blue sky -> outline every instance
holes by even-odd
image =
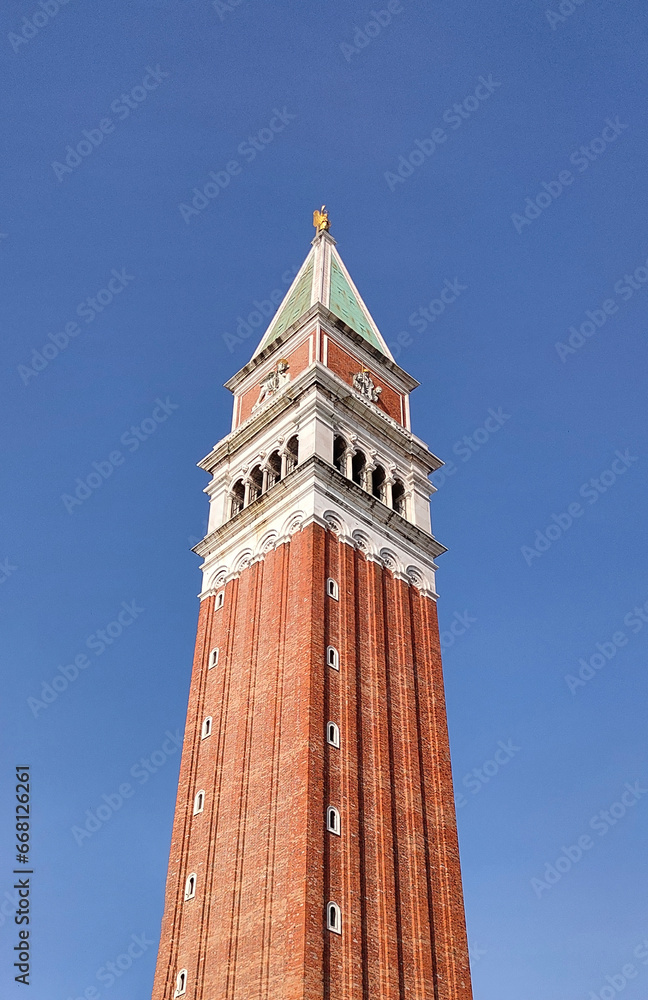
[[[179,762],[200,582],[193,542],[204,532],[207,505],[197,461],[229,430],[230,398],[222,383],[248,360],[262,328],[238,343],[226,337],[300,265],[310,246],[312,209],[326,201],[341,255],[399,362],[423,384],[412,397],[413,429],[446,462],[432,506],[434,532],[449,549],[438,571],[448,704],[475,995],[481,1000],[606,1000],[619,987],[627,1000],[643,998],[648,987],[645,847],[648,816],[645,728],[647,624],[632,611],[648,600],[644,517],[648,459],[644,396],[648,266],[645,105],[646,14],[640,1],[416,3],[313,5],[144,0],[87,5],[6,1],[0,16],[0,92],[8,149],[1,168],[0,261],[6,290],[2,298],[3,513],[0,546],[4,673],[0,899],[12,901],[13,766],[30,763],[33,777],[33,1000],[69,1000],[94,986],[101,998],[140,999],[151,989]],[[126,783],[133,793],[80,845],[71,832]],[[16,934],[0,911],[2,996],[21,996],[11,969]],[[45,707],[30,707],[63,665],[73,680]],[[456,300],[431,322],[424,315],[447,281],[462,286]],[[141,954],[111,986],[105,970],[132,942]],[[61,499],[94,472],[88,497],[74,506]],[[213,171],[220,188],[212,200],[199,196]]]

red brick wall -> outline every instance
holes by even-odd
[[[167,884],[166,902],[153,1000],[171,1000],[178,969],[188,968],[187,1000],[406,1000],[469,1000],[471,995],[435,604],[322,528],[312,525],[247,569],[226,588],[224,607],[215,612],[213,598],[202,601]],[[341,937],[325,930],[325,905],[330,899],[341,905],[343,926]],[[325,831],[325,809],[330,803],[340,809],[341,837]],[[342,734],[339,751],[325,744],[325,722],[336,721]],[[189,872],[198,873],[196,898],[184,902],[184,883]],[[340,672],[325,665],[325,649],[330,643],[340,651]],[[192,816],[194,794],[201,787],[207,792],[204,813]],[[327,576],[339,581],[340,601],[324,596]],[[202,719],[213,715],[212,736],[200,740]],[[219,665],[207,670],[209,650],[220,646]]]
[[[329,338],[327,349],[327,366],[348,384],[353,385],[353,375],[361,371],[365,364],[339,346],[336,342]],[[377,406],[399,423],[404,424],[403,415],[401,411],[402,401],[401,395],[384,383],[377,370],[370,367],[369,371],[374,384],[381,387],[382,391]]]
[[[289,372],[292,379],[296,378],[299,373],[309,366],[309,347],[312,338],[309,335],[306,340],[299,345],[289,353],[282,355],[282,357],[289,362],[290,367]],[[245,421],[251,415],[253,407],[258,400],[260,389],[260,380],[255,386],[242,395],[239,416],[237,420],[237,426]]]

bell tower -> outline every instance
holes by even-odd
[[[339,255],[324,207],[313,215],[316,232],[309,254],[250,361],[226,383],[234,396],[232,429],[199,464],[210,475],[208,534],[194,549],[202,558],[203,586],[153,1000],[470,1000],[471,992],[436,609],[435,560],[445,549],[430,532],[428,475],[443,464],[410,429],[409,394],[419,383],[397,365]]]

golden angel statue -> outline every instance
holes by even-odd
[[[318,233],[324,231],[328,231],[330,228],[330,221],[326,210],[326,206],[322,205],[321,210],[315,210],[313,214],[313,224]]]

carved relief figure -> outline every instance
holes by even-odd
[[[259,396],[253,407],[253,411],[257,409],[266,399],[273,395],[278,391],[290,380],[289,369],[289,364],[285,359],[279,360],[275,369],[267,374],[260,384],[260,389]]]
[[[378,401],[383,388],[375,386],[367,370],[363,369],[362,371],[353,375],[353,387],[374,403]]]

